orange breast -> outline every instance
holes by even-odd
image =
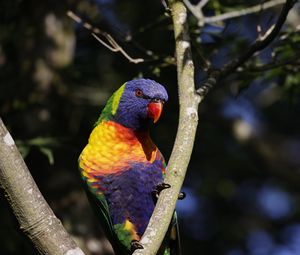
[[[88,143],[82,152],[79,159],[79,163],[84,175],[89,178],[91,173],[92,174],[102,175],[114,173],[128,169],[129,164],[133,162],[147,162],[151,163],[156,159],[157,148],[150,138],[148,133],[144,132],[135,132],[112,121],[104,121],[95,127],[90,136]]]

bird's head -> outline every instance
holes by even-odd
[[[160,84],[152,80],[146,79],[136,79],[127,82],[116,91],[109,100],[100,117],[100,119],[110,119],[126,127],[131,128],[134,130],[140,130],[147,129],[150,122],[157,122],[161,114],[163,108],[163,104],[168,100],[168,96],[164,87]]]

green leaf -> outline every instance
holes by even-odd
[[[30,144],[30,145],[39,147],[40,146],[46,146],[44,145],[50,146],[57,145],[58,143],[56,139],[52,137],[39,137],[32,139],[28,140],[28,144]]]
[[[40,152],[45,155],[48,159],[50,165],[53,165],[54,163],[54,159],[52,150],[48,149],[50,148],[43,147],[39,147]]]

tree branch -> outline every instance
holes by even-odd
[[[3,190],[10,205],[19,223],[22,230],[31,240],[37,249],[41,254],[62,255],[84,255],[82,251],[71,238],[62,225],[60,220],[55,216],[40,192],[30,173],[11,136],[0,118],[0,185]]]
[[[201,88],[195,91],[194,84],[194,67],[191,52],[187,21],[187,11],[181,0],[169,0],[169,5],[171,9],[173,21],[176,46],[177,67],[178,79],[180,108],[179,123],[176,139],[166,172],[165,182],[170,184],[172,187],[161,192],[156,206],[147,228],[140,242],[145,249],[135,251],[132,255],[155,255],[157,252],[167,231],[175,208],[176,203],[186,172],[192,151],[198,121],[198,117],[197,113],[198,105],[204,98],[207,93],[218,81],[236,70],[239,66],[244,64],[256,52],[263,49],[272,42],[279,32],[284,22],[289,11],[295,2],[291,0],[287,0],[283,7],[277,22],[275,26],[253,44],[247,52],[225,66],[220,70],[210,70],[207,78]]]
[[[83,20],[73,12],[69,10],[67,13],[68,16],[76,22],[83,25],[83,27],[90,31],[91,31],[93,37],[104,46],[113,52],[120,52],[124,57],[128,59],[129,62],[136,64],[143,62],[144,62],[144,59],[140,58],[132,58],[116,41],[111,35],[106,32],[101,31],[99,28],[94,27],[89,23],[81,21]],[[101,36],[105,38],[107,42],[106,42],[99,37],[100,36]]]
[[[186,6],[193,15],[198,21],[198,23],[199,27],[203,27],[205,24],[210,23],[214,23],[222,21],[247,15],[255,13],[272,8],[276,6],[281,5],[285,3],[285,0],[271,0],[267,2],[259,4],[246,8],[239,10],[229,12],[225,13],[219,15],[206,17],[203,13],[202,9],[208,2],[208,0],[203,0],[201,1],[196,5],[191,4],[190,0],[183,0]]]
[[[203,0],[199,1],[199,3],[197,5],[198,8],[202,8],[210,1],[208,0]]]
[[[189,10],[198,20],[198,25],[199,27],[203,27],[205,24],[205,17],[202,10],[205,5],[210,1],[208,0],[202,0],[196,5],[190,4],[192,3],[188,0],[183,0],[184,3]]]
[[[240,56],[226,64],[220,69],[215,70],[213,69],[208,72],[208,76],[204,82],[204,83],[197,91],[201,98],[202,99],[209,91],[209,90],[219,82],[219,80],[224,78],[235,72],[237,68],[243,66],[255,53],[264,49],[276,38],[280,31],[286,19],[289,12],[294,5],[296,1],[294,0],[287,0],[283,6],[277,21],[275,25],[271,26],[263,36],[259,36],[254,43],[250,46],[248,50]]]
[[[204,0],[201,1],[196,5],[191,4],[190,0],[183,0],[184,3],[191,13],[196,17],[198,21],[198,25],[199,27],[203,27],[205,24],[204,18],[205,19],[204,15],[202,11],[202,9],[204,6],[208,1]]]
[[[286,66],[294,66],[292,67],[300,66],[300,60],[299,62],[300,55],[298,54],[297,54],[294,56],[286,59],[282,59],[275,61],[273,61],[269,63],[263,65],[251,66],[247,66],[245,72],[264,72],[273,69]]]
[[[235,18],[251,14],[255,13],[272,8],[276,6],[281,5],[285,3],[285,0],[272,0],[267,2],[266,2],[253,6],[239,10],[225,13],[216,16],[206,17],[204,18],[204,22],[207,23],[214,23],[222,21],[229,19]]]
[[[241,66],[257,52],[262,50],[268,46],[276,37],[279,33],[285,21],[290,10],[294,5],[295,4],[295,0],[286,0],[285,4],[283,6],[275,26],[266,32],[266,36],[262,36],[264,37],[262,39],[258,38],[250,47],[246,52],[236,59],[225,65],[222,71],[221,76],[223,77],[233,72],[239,67]]]
[[[166,172],[165,182],[170,184],[171,188],[162,191],[160,195],[156,206],[147,228],[140,242],[145,249],[137,250],[132,254],[137,255],[155,255],[159,248],[166,233],[170,223],[186,172],[189,162],[193,147],[198,120],[198,105],[200,101],[200,97],[195,93],[194,80],[194,67],[192,59],[187,21],[187,11],[181,0],[169,0],[169,4],[172,14],[176,46],[177,66],[180,110],[179,119],[179,124],[176,139]]]

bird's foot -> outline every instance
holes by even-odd
[[[178,200],[182,200],[186,197],[186,193],[184,192],[180,192],[178,196]]]
[[[166,183],[160,183],[162,184],[158,184],[155,188],[155,189],[152,193],[154,198],[157,199],[161,192],[163,190],[171,187],[171,185]],[[186,193],[184,192],[180,192],[178,196],[178,200],[182,200],[186,197]]]
[[[158,184],[155,188],[155,189],[152,193],[154,198],[156,198],[157,199],[162,190],[166,189],[171,187],[171,185],[166,183],[162,183]]]
[[[143,249],[144,247],[138,242],[140,241],[134,240],[132,241],[131,242],[131,252],[133,252],[138,249]]]

